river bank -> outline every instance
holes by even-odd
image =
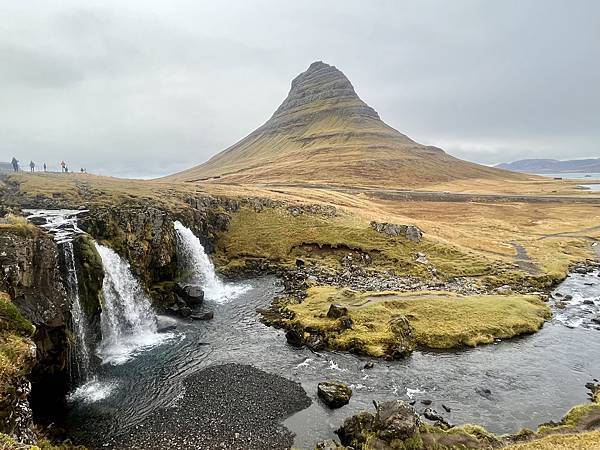
[[[415,403],[419,413],[427,407],[436,408],[450,424],[478,423],[495,433],[514,433],[524,426],[534,429],[541,423],[551,420],[558,421],[574,404],[587,402],[587,392],[584,385],[600,373],[600,365],[594,356],[600,352],[599,331],[591,327],[568,328],[559,319],[553,319],[536,334],[473,349],[453,351],[416,351],[408,358],[398,361],[379,361],[342,352],[313,352],[306,348],[296,349],[286,344],[283,331],[263,325],[255,309],[266,306],[284,287],[274,277],[244,281],[251,287],[244,295],[221,304],[209,302],[216,316],[211,322],[180,322],[173,340],[147,350],[122,365],[104,365],[98,375],[99,381],[114,386],[111,394],[101,400],[81,399],[71,404],[68,422],[74,441],[99,442],[147,427],[156,411],[174,409],[185,396],[185,379],[207,367],[234,362],[251,365],[263,371],[281,376],[300,384],[312,401],[311,405],[286,419],[282,424],[295,435],[295,448],[311,449],[317,441],[336,438],[335,432],[348,416],[371,409],[373,400],[382,401],[397,399]],[[332,411],[317,398],[317,383],[333,378],[350,385],[354,393],[348,406]],[[592,288],[584,283],[600,282],[595,273],[573,276],[569,290],[581,303],[584,299],[577,292]],[[203,404],[184,401],[189,414],[202,415]],[[373,368],[364,368],[372,362]]]

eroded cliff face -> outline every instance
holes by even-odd
[[[70,347],[69,336],[70,304],[63,282],[59,261],[59,254],[57,246],[51,237],[29,226],[21,225],[13,227],[3,226],[0,230],[0,290],[8,293],[20,313],[36,327],[32,338],[36,348],[35,365],[31,364],[32,368],[30,377],[33,387],[31,401],[34,411],[36,402],[41,406],[50,406],[56,408],[61,404],[68,387],[69,351]],[[26,399],[29,392],[26,388],[28,382],[24,379],[20,388],[21,397]]]
[[[142,203],[122,208],[92,208],[89,213],[80,219],[79,226],[100,243],[106,244],[129,262],[134,273],[147,288],[155,304],[160,306],[172,304],[176,299],[172,287],[179,275],[176,246],[177,238],[173,222],[178,219],[195,232],[209,253],[213,248],[216,233],[226,229],[229,221],[228,211],[238,207],[237,202],[231,202],[210,197],[188,198],[186,207],[176,210],[163,209],[146,203]]]
[[[29,377],[36,360],[36,346],[30,338],[36,329],[22,316],[8,295],[0,291],[0,433],[4,434],[21,442],[30,443],[34,442],[32,411],[29,404],[29,396],[31,389]]]

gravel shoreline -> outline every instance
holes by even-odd
[[[190,376],[185,382],[185,393],[175,406],[155,412],[132,430],[98,444],[96,448],[109,449],[234,449],[238,450],[271,449],[290,449],[293,444],[293,434],[281,424],[285,418],[309,406],[312,402],[300,385],[280,376],[267,373],[248,365],[226,364],[206,368]]]

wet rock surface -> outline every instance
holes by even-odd
[[[378,441],[380,446],[375,448],[392,448],[387,446],[393,441],[405,441],[417,435],[419,431],[420,419],[413,407],[400,400],[375,403],[376,413],[362,412],[345,420],[343,426],[336,431],[342,444],[356,448],[361,448],[368,441],[372,444],[374,439]]]
[[[284,418],[309,406],[311,402],[300,385],[282,377],[264,372],[251,366],[235,364],[227,364],[207,368],[192,375],[185,381],[185,393],[175,406],[155,412],[136,427],[135,433],[125,433],[106,442],[87,443],[90,448],[129,449],[162,449],[166,448],[189,449],[291,449],[294,436],[280,424]]]
[[[31,374],[32,389],[31,404],[40,413],[44,413],[47,408],[55,411],[59,408],[68,389],[69,377],[69,353],[70,349],[69,332],[70,304],[63,282],[58,248],[52,237],[37,230],[4,230],[0,235],[0,290],[8,293],[21,314],[35,326],[36,330],[32,339],[37,349],[36,363]]]
[[[339,408],[349,403],[349,401],[352,395],[352,391],[346,384],[335,381],[326,381],[318,384],[318,395],[325,404],[331,408]]]

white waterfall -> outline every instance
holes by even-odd
[[[174,225],[178,237],[177,244],[178,256],[184,271],[190,271],[189,278],[185,281],[202,286],[205,294],[205,299],[214,301],[218,303],[224,303],[237,297],[250,288],[246,285],[233,283],[225,283],[217,276],[214,266],[212,262],[206,253],[200,241],[189,228],[185,227],[181,222],[175,220]]]
[[[66,285],[72,303],[71,305],[72,327],[76,337],[75,344],[75,355],[74,362],[76,366],[76,374],[77,381],[82,382],[87,381],[89,377],[90,361],[90,355],[88,339],[88,325],[86,317],[81,304],[78,277],[75,263],[74,252],[72,241],[67,241],[62,244],[67,274]]]
[[[106,247],[96,243],[96,248],[102,260],[105,275],[102,289],[104,300],[102,307],[101,320],[102,341],[97,352],[105,363],[120,364],[129,360],[140,350],[153,346],[165,340],[171,335],[157,333],[157,320],[148,298],[141,286],[131,272],[129,264],[112,250]]]

